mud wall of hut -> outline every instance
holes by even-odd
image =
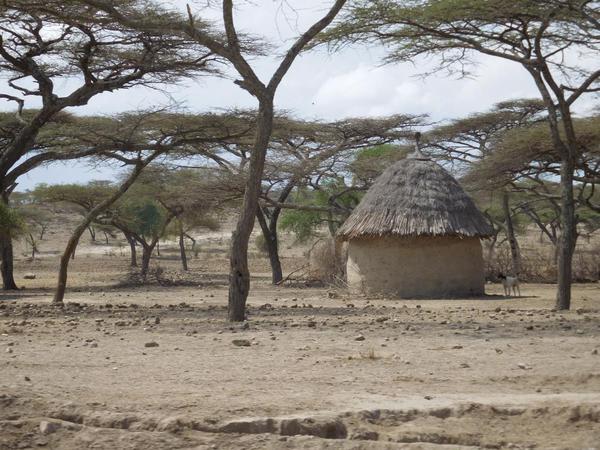
[[[484,267],[481,244],[479,238],[437,237],[401,237],[397,238],[357,239],[350,240],[348,248],[347,280],[351,290],[369,293],[376,293],[403,298],[447,298],[480,295],[484,294]]]

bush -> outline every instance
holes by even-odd
[[[329,237],[328,239],[316,241],[309,251],[309,278],[331,284],[345,284],[345,273],[347,254],[347,246]]]
[[[557,267],[554,250],[551,245],[540,245],[536,247],[527,247],[521,248],[521,271],[518,275],[520,280],[525,282],[552,283],[557,283]],[[600,244],[588,244],[582,248],[578,247],[574,253],[573,262],[573,282],[594,282],[600,280]],[[486,280],[498,281],[497,277],[498,273],[510,274],[512,264],[508,245],[501,245],[496,250],[491,260],[486,261]]]
[[[265,239],[264,234],[260,233],[262,234],[257,235],[254,242],[256,248],[260,253],[264,254],[268,254],[268,250],[266,238]]]

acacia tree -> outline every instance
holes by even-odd
[[[197,242],[191,235],[192,231],[200,226],[213,230],[219,229],[219,223],[213,216],[215,209],[226,202],[227,191],[219,192],[214,184],[215,179],[214,175],[204,170],[196,169],[185,169],[171,170],[162,168],[160,176],[151,173],[147,174],[159,188],[155,193],[155,198],[166,210],[174,214],[174,222],[172,231],[167,229],[167,233],[175,235],[178,241],[181,262],[183,271],[188,271],[188,261],[185,243],[186,239],[191,240],[194,247]],[[161,180],[157,184],[156,180]]]
[[[68,267],[69,261],[74,253],[81,236],[90,225],[96,218],[100,214],[118,200],[132,185],[145,167],[162,154],[162,150],[153,150],[144,152],[140,151],[134,156],[129,156],[120,158],[123,163],[134,167],[125,179],[112,194],[94,207],[89,212],[82,221],[78,224],[68,241],[60,260],[57,286],[53,300],[54,304],[62,304],[64,299],[66,288],[68,273]]]
[[[116,191],[117,187],[112,182],[98,181],[93,181],[83,185],[79,184],[39,185],[35,188],[32,194],[39,204],[59,203],[74,206],[77,212],[84,218],[99,204],[107,199]],[[111,225],[107,223],[107,218],[112,217],[113,213],[112,209],[108,208],[98,215],[90,225],[88,229],[99,227],[110,231]],[[137,267],[136,242],[134,238],[124,231],[125,238],[131,245],[131,263],[132,267]]]
[[[561,159],[554,148],[551,136],[545,123],[539,123],[526,127],[514,128],[502,134],[500,139],[496,140],[494,151],[472,165],[470,172],[465,176],[465,181],[476,186],[493,189],[509,189],[516,194],[513,210],[523,213],[550,241],[555,247],[555,259],[558,259],[560,236],[563,232],[561,220],[560,187],[556,180],[560,174]],[[581,151],[574,176],[575,225],[592,226],[595,219],[595,213],[600,212],[596,187],[600,181],[600,128],[599,118],[593,116],[574,120],[574,126],[577,133],[579,147]],[[576,227],[574,240],[579,236],[579,231]]]
[[[97,217],[115,203],[131,186],[147,165],[166,153],[178,154],[191,151],[188,147],[193,147],[194,154],[210,158],[214,156],[214,145],[246,133],[248,129],[221,128],[221,120],[213,115],[203,115],[195,116],[170,114],[159,111],[123,114],[112,118],[97,118],[93,117],[81,118],[73,129],[69,130],[69,140],[63,144],[92,148],[97,159],[116,161],[133,169],[115,191],[91,209],[74,231],[68,242],[61,259],[58,284],[54,299],[54,303],[62,303],[66,287],[68,262],[74,251],[81,235]],[[149,261],[151,251],[144,254],[144,262]]]
[[[131,26],[146,27],[158,27],[164,33],[182,33],[229,62],[240,78],[234,82],[257,100],[256,127],[253,149],[249,159],[244,197],[239,218],[231,239],[228,312],[229,321],[245,321],[245,307],[250,285],[250,275],[248,265],[248,244],[255,220],[266,154],[272,130],[274,114],[274,98],[279,85],[297,57],[318,34],[330,24],[346,2],[346,0],[336,0],[324,16],[310,27],[288,48],[276,69],[268,80],[263,82],[248,61],[252,52],[256,53],[256,45],[248,44],[258,41],[239,34],[235,24],[233,9],[233,0],[222,0],[223,34],[215,33],[205,21],[194,15],[188,4],[188,20],[171,23],[168,27],[146,23],[138,24],[137,15],[149,2],[138,2],[141,8],[136,11],[107,4],[104,8],[117,21]],[[87,0],[96,4],[100,2],[94,0]]]
[[[222,195],[215,195],[215,188],[206,189],[207,184],[215,179],[203,170],[183,169],[173,170],[163,165],[151,167],[140,179],[134,187],[115,207],[107,216],[105,220],[139,243],[143,249],[141,271],[142,279],[146,278],[152,253],[161,238],[168,234],[170,225],[175,223],[183,269],[188,270],[184,241],[188,232],[195,227],[204,226],[214,229],[218,226],[210,215],[212,211],[220,202]]]
[[[596,64],[600,47],[600,15],[597,1],[578,0],[418,0],[407,2],[396,0],[355,0],[337,27],[332,30],[328,39],[340,43],[377,41],[389,46],[388,62],[414,60],[422,56],[436,55],[441,59],[437,70],[459,71],[463,76],[467,71],[473,54],[482,54],[516,63],[527,71],[535,83],[548,113],[548,124],[554,148],[560,159],[561,199],[561,233],[558,266],[557,309],[570,309],[572,262],[575,241],[575,208],[573,180],[577,160],[581,152],[573,122],[573,107],[586,93],[599,91],[600,71]]]
[[[94,150],[80,148],[76,151],[65,147],[60,152],[37,141],[41,131],[50,123],[57,120],[65,109],[87,104],[91,98],[99,94],[141,85],[155,85],[173,82],[183,77],[204,72],[213,72],[211,63],[216,59],[211,51],[182,36],[167,36],[147,30],[136,29],[115,21],[92,2],[47,0],[4,0],[0,9],[0,69],[8,78],[7,84],[0,93],[0,99],[15,103],[16,110],[12,118],[2,115],[0,123],[0,195],[3,202],[7,203],[19,177],[47,161],[66,160],[92,155]],[[0,241],[2,253],[2,272],[4,289],[16,289],[12,272],[12,241],[8,233]],[[171,16],[164,8],[147,4],[139,18],[142,21],[161,17],[166,20]],[[120,1],[123,8],[131,6],[133,0]],[[26,110],[29,102],[40,106],[35,110]]]
[[[110,224],[122,231],[125,235],[133,238],[142,248],[142,254],[140,274],[145,282],[149,269],[150,261],[152,254],[158,243],[160,238],[164,235],[166,229],[176,216],[178,211],[165,210],[155,199],[139,190],[139,185],[138,189],[134,188],[129,195],[121,199],[120,205],[116,205],[115,211],[111,211]]]

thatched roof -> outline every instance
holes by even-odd
[[[486,237],[491,235],[494,230],[459,184],[449,173],[436,163],[418,153],[392,165],[379,176],[357,207],[339,230],[337,235],[345,240],[363,237],[404,236],[441,236]]]

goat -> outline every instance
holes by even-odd
[[[516,276],[506,276],[501,273],[497,276],[501,280],[504,290],[505,296],[511,296],[511,289],[514,296],[518,294],[519,298],[521,296],[519,280]]]

